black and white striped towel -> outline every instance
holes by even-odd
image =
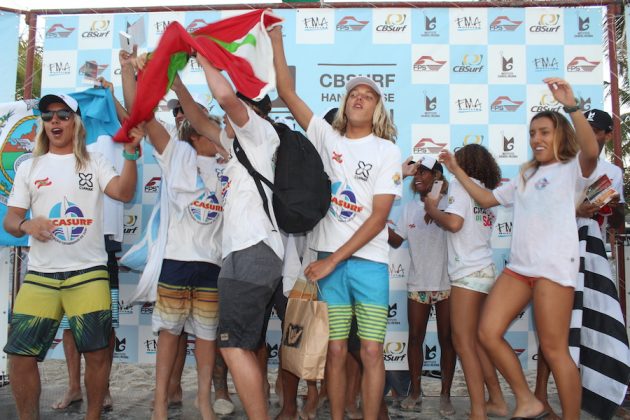
[[[583,389],[582,409],[602,419],[611,419],[617,408],[624,400],[630,376],[630,352],[627,335],[616,289],[602,239],[600,229],[595,220],[579,218],[578,225],[580,248],[580,270],[575,296],[569,340],[570,352],[580,369]]]

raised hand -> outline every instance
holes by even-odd
[[[543,81],[547,85],[551,92],[554,98],[560,103],[565,106],[575,106],[577,102],[571,87],[570,84],[563,79],[556,77],[544,78]]]
[[[450,151],[446,150],[442,150],[439,155],[438,158],[440,162],[444,164],[449,171],[449,172],[454,173],[457,168],[459,168],[459,166],[454,156]]]
[[[119,52],[119,61],[121,65],[121,67],[124,67],[130,65],[134,66],[134,62],[137,57],[137,50],[138,46],[134,44],[133,46],[132,53],[128,53],[127,51],[121,49]]]
[[[403,177],[412,176],[416,174],[419,164],[415,162],[412,161],[412,156],[410,156],[403,162],[402,167],[402,171]]]

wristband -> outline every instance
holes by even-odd
[[[563,109],[565,113],[570,114],[574,112],[579,111],[580,109],[579,105],[575,104],[577,105],[571,106],[563,106]]]
[[[18,231],[26,233],[22,230],[22,228],[23,224],[29,220],[30,219],[25,218],[21,220],[18,226]]]
[[[132,154],[127,152],[123,147],[122,157],[123,155],[124,159],[132,161],[136,161],[139,157],[140,155],[139,148],[136,148],[135,153]]]

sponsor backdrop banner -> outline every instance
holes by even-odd
[[[275,11],[283,18],[287,58],[295,74],[297,91],[316,113],[322,115],[339,102],[348,79],[356,74],[371,77],[380,85],[399,131],[397,143],[404,156],[422,153],[436,155],[444,148],[455,149],[471,143],[482,144],[492,152],[501,166],[504,182],[518,175],[519,166],[530,157],[527,122],[537,111],[561,108],[541,82],[547,76],[562,76],[572,83],[582,109],[601,108],[603,103],[601,50],[602,32],[600,7],[584,8],[535,8],[529,9],[491,8],[415,9],[411,8],[301,9]],[[120,14],[46,17],[43,65],[43,93],[76,91],[90,87],[83,82],[86,70],[96,68],[98,73],[114,83],[117,97],[122,97],[118,52],[120,31],[132,25],[142,28],[145,40],[140,46],[140,52],[153,50],[168,23],[177,20],[191,31],[210,22],[238,13],[234,11]],[[124,300],[137,283],[138,273],[122,272],[121,277],[121,327],[118,331],[117,360],[132,362],[151,362],[155,359],[156,338],[151,331],[151,305],[126,308]],[[388,332],[384,348],[387,369],[407,369],[406,277],[409,265],[408,249],[404,246],[390,253],[391,288]],[[125,249],[138,240],[157,197],[162,175],[149,149],[143,155],[136,200],[126,206]],[[534,368],[537,347],[529,308],[515,320],[507,337],[525,368]],[[502,270],[508,257],[511,235],[511,212],[499,209],[492,239],[497,269]],[[183,73],[183,79],[191,91],[203,95],[212,113],[223,114],[210,95],[199,65],[193,58]],[[434,370],[440,367],[435,318],[431,317],[424,349],[425,369]],[[275,356],[280,337],[278,321],[275,317],[268,334],[268,347]],[[402,207],[412,196],[406,183],[405,196],[395,204],[390,219],[398,220]],[[290,118],[288,111],[272,92],[274,117]],[[172,122],[164,101],[160,105],[160,118]],[[61,345],[51,351],[55,357],[62,355]],[[3,171],[6,179],[12,173]]]

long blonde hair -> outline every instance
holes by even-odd
[[[534,121],[541,118],[548,118],[553,122],[554,129],[553,144],[552,142],[554,156],[557,161],[564,163],[575,157],[579,150],[579,144],[577,140],[575,130],[566,118],[558,112],[549,110],[540,112],[532,117],[530,124]],[[533,156],[531,160],[522,165],[520,172],[524,185],[527,180],[533,176],[541,165]]]
[[[373,134],[384,139],[389,140],[395,143],[397,135],[397,130],[390,117],[389,113],[385,107],[382,97],[379,95],[372,120],[372,130]],[[345,135],[348,122],[347,118],[345,115],[345,109],[348,97],[348,93],[346,93],[340,102],[340,105],[332,124],[332,127],[338,131],[343,135]]]
[[[73,113],[74,119],[73,148],[73,153],[76,159],[76,164],[75,169],[79,171],[85,168],[90,159],[86,146],[86,131],[81,118],[78,114]],[[44,123],[40,116],[38,123],[38,127],[35,139],[35,147],[32,155],[36,158],[40,157],[49,152],[50,145],[50,141],[44,129]]]

